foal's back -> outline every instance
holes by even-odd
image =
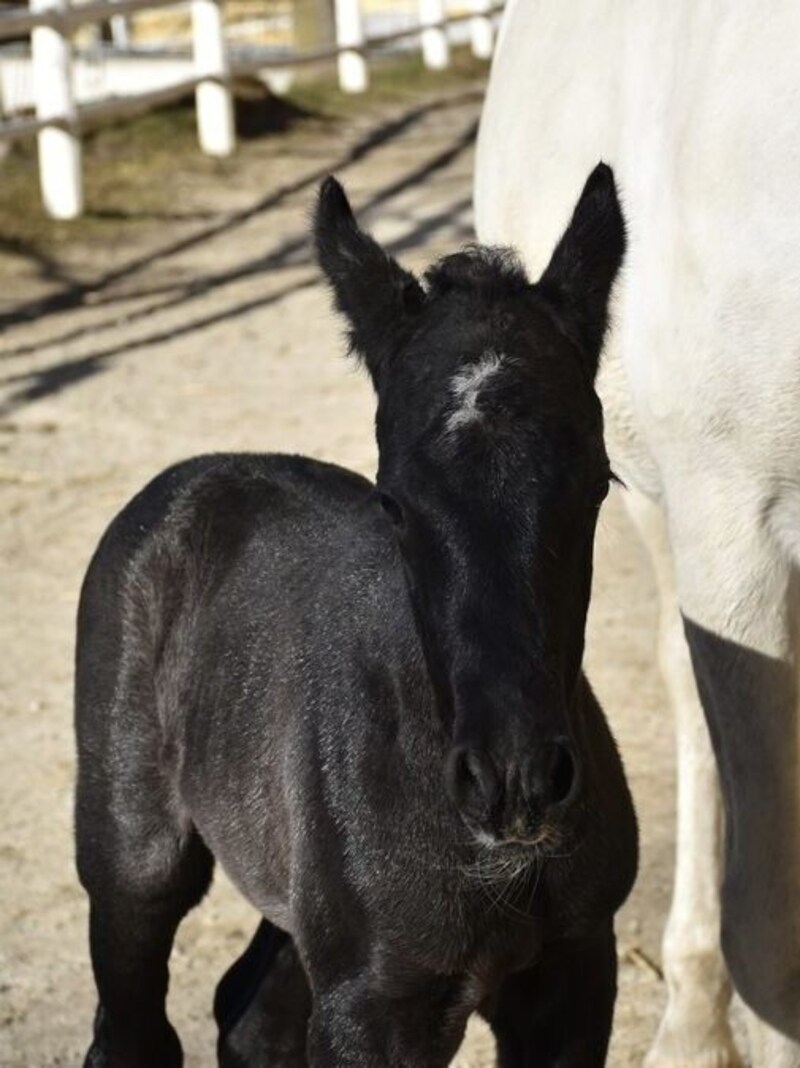
[[[114,734],[121,761],[138,745],[151,747],[154,793],[170,796],[182,826],[193,826],[255,907],[292,929],[288,891],[293,865],[303,864],[327,840],[299,843],[310,812],[339,824],[330,830],[339,838],[357,833],[362,872],[385,861],[385,821],[399,833],[392,860],[400,872],[409,860],[401,842],[419,842],[421,798],[429,791],[431,809],[444,819],[431,700],[394,541],[367,480],[343,468],[292,455],[213,455],[178,464],[154,479],[114,520],[99,547],[87,575],[80,607],[77,694],[78,744],[90,749],[99,726]],[[413,795],[415,826],[404,835],[399,828]]]

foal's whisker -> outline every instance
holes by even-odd
[[[543,867],[543,859],[539,851],[535,846],[530,853],[509,855],[502,853],[500,848],[481,849],[472,864],[463,865],[462,870],[465,875],[476,880],[488,899],[492,908],[509,917],[529,923],[536,919],[530,912],[520,908],[509,900],[515,884],[522,877],[528,880],[535,867],[536,875],[528,900],[528,909],[532,903],[540,880]]]

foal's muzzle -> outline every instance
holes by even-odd
[[[474,830],[488,836],[497,843],[512,842],[534,845],[541,839],[545,826],[555,831],[579,793],[580,771],[578,758],[573,746],[566,738],[557,738],[528,747],[517,759],[500,760],[481,747],[460,744],[452,749],[447,760],[446,779],[449,794],[467,824]]]

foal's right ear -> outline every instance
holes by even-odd
[[[321,184],[313,222],[313,231],[318,262],[332,289],[336,307],[348,320],[351,346],[365,363],[375,382],[380,375],[383,362],[395,347],[404,330],[425,302],[424,291],[414,276],[399,265],[374,239],[359,228],[342,186],[331,175]]]

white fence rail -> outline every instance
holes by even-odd
[[[412,27],[365,38],[359,0],[335,0],[337,47],[267,59],[262,57],[230,63],[224,31],[221,0],[191,0],[193,75],[150,91],[110,97],[78,107],[75,101],[71,33],[82,25],[117,19],[136,12],[174,5],[178,0],[95,0],[72,7],[68,0],[30,0],[30,10],[0,15],[0,42],[30,36],[36,116],[0,122],[0,142],[35,135],[38,141],[40,183],[45,210],[54,218],[73,219],[83,211],[81,131],[116,117],[134,115],[181,98],[194,90],[200,148],[207,154],[226,157],[235,150],[235,134],[230,79],[232,75],[257,75],[269,71],[337,61],[340,87],[347,92],[365,92],[369,83],[368,58],[371,52],[403,40],[418,38],[426,67],[437,71],[448,67],[450,58],[449,26],[469,20],[472,51],[481,58],[490,57],[494,39],[494,20],[504,5],[493,0],[468,0],[470,10],[447,17],[444,0],[419,0],[419,23]]]

